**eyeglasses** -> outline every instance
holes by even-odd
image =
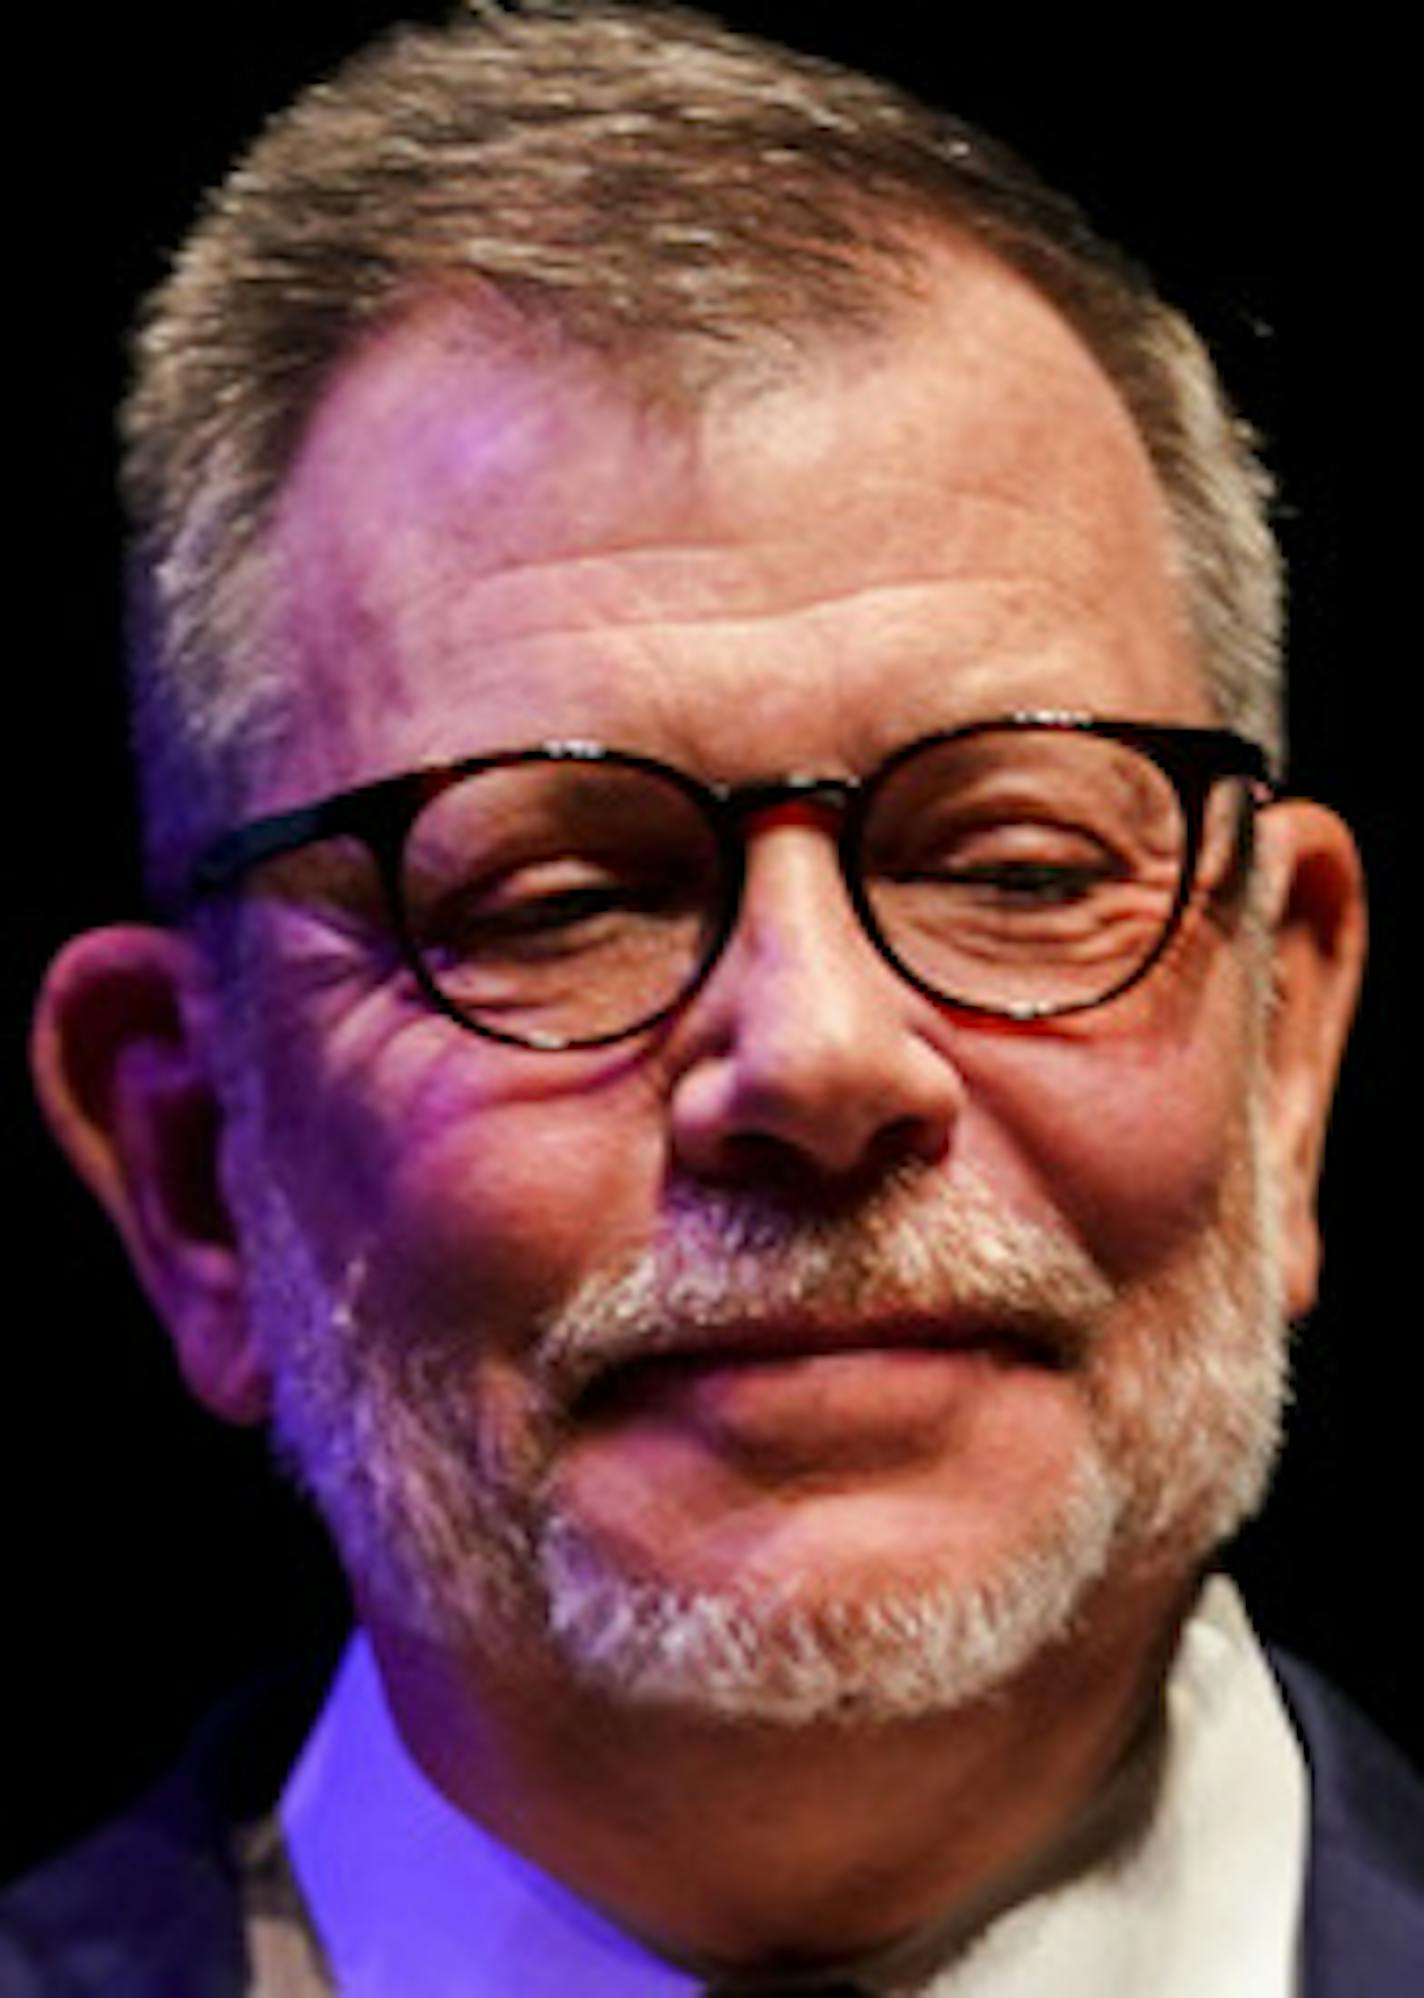
[[[865,778],[803,775],[735,786],[704,782],[649,757],[578,740],[487,754],[387,778],[228,832],[205,853],[192,880],[194,898],[229,890],[253,869],[286,860],[300,893],[300,855],[327,842],[357,840],[374,856],[394,936],[427,1001],[470,1030],[526,1049],[593,1048],[644,1032],[684,1004],[708,976],[735,926],[745,876],[748,823],[790,803],[833,823],[846,890],[870,942],[909,984],[958,1012],[1028,1022],[1097,1008],[1131,988],[1164,956],[1189,907],[1231,894],[1248,865],[1254,812],[1274,796],[1262,750],[1228,730],[1143,724],[1061,713],[1020,713],[927,736],[902,747]]]

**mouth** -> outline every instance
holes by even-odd
[[[811,1322],[750,1322],[670,1339],[651,1350],[621,1356],[595,1372],[578,1390],[575,1418],[596,1424],[650,1412],[706,1407],[758,1395],[831,1397],[852,1402],[870,1417],[876,1398],[892,1386],[901,1394],[974,1372],[1022,1370],[1064,1374],[1076,1364],[1076,1344],[1064,1327],[1035,1322],[900,1320],[842,1326]]]

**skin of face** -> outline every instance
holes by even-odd
[[[437,1351],[473,1457],[517,1481],[538,1425],[537,1337],[573,1295],[639,1255],[670,1253],[708,1204],[784,1215],[854,1214],[892,1185],[958,1191],[1055,1245],[1101,1287],[1091,1333],[1099,1374],[1004,1352],[954,1316],[906,1330],[904,1306],[799,1329],[782,1306],[733,1363],[723,1351],[566,1416],[541,1477],[590,1543],[667,1586],[826,1602],[920,1580],[973,1585],[1069,1502],[1108,1381],[1140,1383],[1184,1296],[1234,1229],[1259,1252],[1252,1202],[1262,1175],[1273,1188],[1272,1285],[1291,1312],[1309,1303],[1314,1273],[1313,1185],[1326,1102],[1359,962],[1358,892],[1347,840],[1323,812],[1289,805],[1262,820],[1261,903],[1278,1002],[1269,1020],[1240,929],[1197,914],[1150,980],[1100,1013],[1026,1030],[958,1017],[900,982],[857,928],[825,823],[794,812],[754,824],[741,921],[707,985],[658,1033],[625,1046],[548,1055],[487,1044],[431,1011],[402,972],[362,896],[315,907],[271,893],[255,913],[238,1035],[260,1113],[221,1121],[233,1018],[183,940],[112,931],[57,966],[37,1036],[37,1069],[56,1127],[123,1227],[197,1392],[235,1420],[269,1408],[273,1345],[255,1312],[241,1181],[259,1155],[299,1233],[315,1284],[362,1325]],[[686,413],[642,395],[589,357],[488,334],[459,302],[433,303],[369,344],[330,386],[287,484],[274,533],[284,651],[294,666],[289,727],[254,775],[254,815],[437,759],[576,736],[651,754],[712,780],[863,772],[915,735],[1029,707],[1192,724],[1215,721],[1185,622],[1161,498],[1127,414],[1052,309],[984,255],[944,245],[926,250],[921,294],[875,333],[823,343]],[[978,1870],[1093,1778],[1121,1745],[1203,1553],[1199,1518],[1140,1541],[1096,1587],[1075,1661],[1023,1681],[1072,1749],[1042,1751],[1036,1809],[1006,1809]],[[365,1600],[409,1738],[461,1802],[464,1780],[433,1734],[521,1764],[523,1796],[556,1792],[585,1699],[535,1636],[519,1657],[440,1657]],[[124,960],[146,1026],[97,1074],[72,1053]],[[562,1807],[550,1800],[500,1828],[556,1860]],[[744,1829],[743,1898],[792,1888]],[[658,1919],[705,1943],[715,1925],[668,1894]],[[615,1908],[634,1903],[633,1870],[585,1874]]]
[[[1160,501],[1116,401],[1052,317],[977,264],[942,321],[919,321],[910,347],[825,355],[800,379],[673,426],[573,369],[485,358],[439,313],[368,355],[329,399],[287,492],[278,538],[301,682],[289,742],[255,802],[275,807],[430,759],[562,737],[591,737],[736,782],[789,770],[860,771],[915,733],[1017,708],[1066,707],[1192,723],[1211,720],[1165,563]],[[963,1026],[901,984],[867,947],[847,906],[825,828],[789,821],[756,833],[741,929],[706,990],[653,1046],[551,1057],[486,1047],[431,1015],[353,928],[283,911],[272,976],[282,1028],[265,1051],[267,1100],[304,1106],[281,1126],[284,1179],[319,1268],[336,1294],[359,1256],[362,1315],[479,1336],[470,1391],[517,1433],[528,1331],[578,1284],[676,1223],[679,1189],[843,1188],[913,1158],[988,1187],[1008,1213],[1066,1236],[1129,1294],[1191,1251],[1218,1208],[1235,1149],[1248,1037],[1238,958],[1203,945],[1111,1018],[1031,1036]],[[559,1473],[568,1510],[679,1581],[778,1588],[831,1562],[986,1563],[1005,1529],[1061,1492],[1076,1457],[1082,1412],[1072,1378],[884,1345],[794,1369],[728,1368],[570,1438]]]

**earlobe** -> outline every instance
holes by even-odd
[[[1269,1139],[1276,1176],[1288,1307],[1296,1317],[1315,1302],[1320,1256],[1316,1196],[1331,1101],[1359,990],[1365,947],[1365,896],[1358,852],[1346,825],[1329,809],[1307,801],[1286,800],[1264,813],[1261,825],[1262,912],[1271,942],[1272,988],[1267,1047]]]
[[[73,940],[55,959],[40,994],[32,1039],[32,1065],[40,1103],[58,1143],[120,1231],[137,1275],[168,1330],[190,1391],[215,1413],[238,1424],[260,1421],[267,1412],[269,1383],[247,1318],[241,1256],[221,1188],[219,1165],[222,1112],[212,1073],[203,970],[194,947],[177,933],[129,925],[89,932]]]

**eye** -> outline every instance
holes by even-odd
[[[1088,829],[1034,818],[987,822],[955,823],[938,828],[932,840],[918,842],[915,850],[877,868],[882,878],[899,885],[977,892],[987,899],[1002,901],[1009,910],[1016,904],[1028,909],[1070,904],[1131,876],[1131,863]]]
[[[1105,886],[1120,883],[1133,872],[1129,863],[1093,837],[1080,831],[1034,824],[983,828],[958,843],[938,864],[920,872],[917,878],[951,887],[978,890],[1007,904],[1032,908],[1063,906],[1082,900]]]
[[[423,948],[448,962],[498,958],[534,961],[545,956],[610,949],[627,942],[639,929],[677,921],[689,907],[690,888],[659,867],[610,869],[572,856],[530,864],[500,875],[467,881],[447,889],[425,909],[422,925]]]

